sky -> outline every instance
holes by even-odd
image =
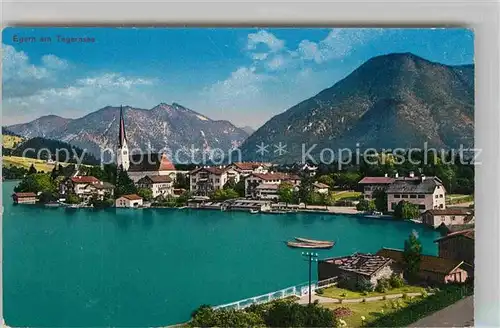
[[[474,62],[474,43],[472,30],[456,28],[407,28],[403,29],[377,28],[34,28],[5,28],[2,37],[2,62],[3,66],[2,97],[2,126],[25,122],[50,114],[71,118],[81,117],[106,106],[128,105],[133,107],[149,109],[160,103],[178,103],[211,118],[228,120],[237,126],[258,127],[277,114],[331,86],[372,57],[396,52],[410,52],[429,60],[450,65],[470,64]]]

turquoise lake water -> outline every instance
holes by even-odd
[[[317,251],[321,257],[337,256],[358,252],[375,252],[382,247],[402,248],[404,241],[413,230],[418,231],[425,253],[436,255],[437,247],[432,241],[439,236],[435,231],[413,223],[372,220],[354,216],[311,214],[267,215],[230,212],[158,209],[132,210],[70,210],[59,208],[43,208],[27,205],[13,205],[10,196],[15,183],[7,182],[3,184],[3,270],[4,318],[10,326],[80,327],[117,326],[140,327],[163,326],[189,320],[190,312],[202,304],[217,305],[273,291],[307,281],[308,277],[307,263],[301,257],[301,250],[289,248],[282,242],[295,236],[334,240],[338,243],[332,250]]]

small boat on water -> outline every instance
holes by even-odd
[[[299,248],[318,249],[329,249],[333,247],[334,246],[334,242],[324,243],[325,244],[298,242],[289,241],[285,243],[288,245],[286,246],[293,248]]]
[[[309,239],[297,237],[294,238],[294,239],[299,242],[314,244],[330,244],[334,242],[329,241],[325,241]]]
[[[372,211],[373,212],[369,212],[363,216],[366,218],[381,218],[383,217],[383,213],[382,212]]]
[[[250,209],[250,213],[253,214],[258,214],[259,212],[259,210],[254,209]]]
[[[52,207],[50,208],[60,207],[61,205],[60,203],[56,202],[49,202],[45,204],[45,207]]]

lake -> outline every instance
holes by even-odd
[[[142,210],[125,209],[107,210],[46,208],[30,205],[13,205],[10,196],[16,182],[3,182],[3,271],[4,317],[9,326],[48,326],[52,327],[97,326],[164,326],[188,320],[192,311],[202,304],[218,305],[269,292],[308,281],[308,263],[301,258],[302,249],[289,249],[283,242],[296,236],[337,241],[334,249],[318,251],[320,258],[362,252],[375,252],[382,247],[402,248],[405,240],[414,229],[418,232],[425,253],[437,255],[437,247],[432,241],[440,235],[431,229],[412,223],[364,219],[357,216],[317,214],[295,214],[277,215],[195,210],[146,209]]]

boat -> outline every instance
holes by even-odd
[[[250,213],[253,214],[258,214],[259,212],[259,210],[254,209],[250,209]]]
[[[318,249],[329,249],[333,247],[335,242],[331,242],[322,244],[315,243],[317,244],[311,243],[310,243],[289,241],[285,243],[288,245],[286,246],[293,248],[299,248]]]
[[[366,218],[381,218],[383,217],[383,213],[382,212],[372,211],[373,212],[367,212],[369,213],[363,216]]]
[[[299,242],[307,243],[312,244],[329,244],[333,243],[331,241],[327,241],[315,240],[303,238],[297,237],[294,238],[294,239]]]
[[[58,207],[61,205],[57,202],[49,202],[45,204],[45,207]]]

